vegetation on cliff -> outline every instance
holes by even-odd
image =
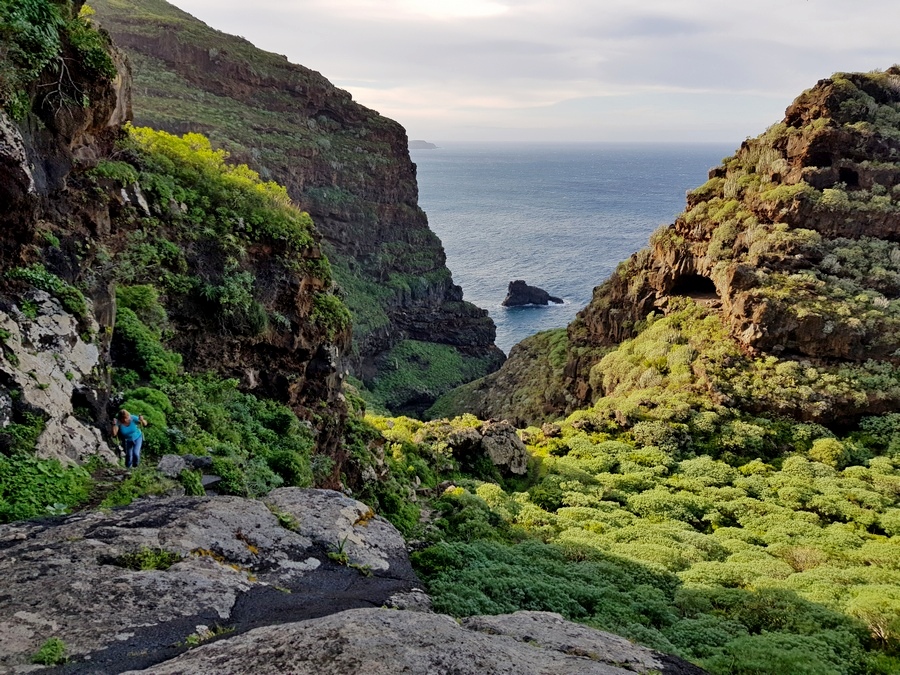
[[[94,2],[100,22],[130,56],[135,80],[135,122],[174,133],[199,131],[238,160],[285,186],[289,194],[315,221],[344,299],[354,319],[353,344],[346,360],[354,374],[393,410],[418,414],[446,390],[497,369],[504,356],[493,344],[495,330],[487,313],[463,302],[461,289],[453,284],[441,243],[418,206],[415,167],[409,157],[406,134],[398,124],[352,101],[348,93],[336,88],[320,74],[259,49],[243,39],[216,31],[165,1],[98,0]],[[401,379],[408,384],[385,397],[383,378]],[[460,376],[448,377],[439,371],[448,360],[461,363]],[[439,359],[417,360],[411,344],[444,356]]]
[[[223,493],[256,496],[282,485],[310,485],[315,477],[327,484],[341,444],[334,434],[344,419],[335,370],[324,349],[349,343],[350,316],[342,301],[334,295],[331,269],[309,215],[293,205],[285,189],[229,158],[198,133],[180,137],[152,129],[125,127],[114,147],[90,126],[103,128],[115,108],[114,69],[110,41],[90,24],[91,11],[78,4],[26,0],[0,5],[1,28],[10,40],[2,55],[3,103],[8,113],[29,123],[39,116],[48,129],[29,151],[48,155],[43,170],[58,177],[31,186],[27,204],[34,214],[5,253],[18,264],[4,270],[3,317],[18,331],[41,319],[34,292],[49,292],[78,322],[81,343],[96,365],[87,377],[66,371],[65,378],[76,381],[72,401],[27,402],[13,376],[3,380],[4,427],[0,433],[0,522],[68,511],[86,504],[121,505],[142,494],[165,492],[174,485],[151,470],[137,471],[109,495],[108,470],[99,456],[82,468],[44,442],[45,456],[33,454],[47,434],[61,434],[57,416],[74,406],[71,419],[80,429],[107,428],[111,409],[123,406],[147,418],[145,458],[150,461],[164,453],[209,455]],[[25,367],[3,329],[5,367],[12,372]],[[101,159],[77,162],[68,147],[80,142]],[[48,107],[47,83],[53,78],[66,98]],[[267,382],[236,380],[264,363]],[[85,110],[80,126],[58,126],[57,119],[72,119],[75,108]],[[202,493],[198,475],[181,475],[185,489]],[[89,91],[100,98],[72,100],[71,93]],[[24,146],[20,132],[10,126],[5,132]],[[98,76],[107,82],[102,88],[89,81]],[[317,464],[311,457],[316,450],[325,454]],[[2,218],[18,218],[8,208]]]
[[[68,70],[67,57],[77,59],[79,65],[96,77],[110,79],[116,75],[116,68],[109,54],[109,41],[107,37],[93,29],[90,24],[91,9],[75,8],[72,3],[61,0],[50,2],[43,0],[3,0],[0,4],[0,35],[3,45],[0,55],[0,105],[16,119],[23,119],[31,109],[35,83],[43,77],[40,93],[41,105],[60,107],[71,105],[86,107],[91,103],[86,91],[76,85]]]

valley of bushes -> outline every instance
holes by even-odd
[[[350,350],[352,323],[345,272],[333,274],[310,216],[293,205],[285,189],[237,163],[199,134],[176,135],[128,125],[107,158],[75,166],[67,188],[80,209],[114,214],[108,232],[82,245],[71,213],[37,224],[4,271],[4,310],[26,322],[38,318],[33,291],[46,292],[82,324],[84,341],[109,351],[111,372],[95,374],[94,387],[108,387],[108,409],[125,408],[148,419],[142,467],[129,473],[96,457],[82,464],[35,457],[34,449],[49,420],[7,384],[9,416],[0,433],[0,523],[122,506],[147,496],[204,494],[200,471],[185,469],[175,480],[158,473],[154,462],[164,454],[209,456],[220,494],[259,498],[279,486],[339,486],[392,522],[407,537],[414,565],[438,611],[455,616],[546,610],[692,661],[715,675],[887,675],[900,672],[900,413],[890,411],[900,389],[894,357],[900,255],[888,237],[825,237],[817,231],[758,221],[737,198],[790,202],[806,188],[759,190],[758,180],[717,177],[694,193],[681,225],[711,227],[709,262],[720,276],[734,260],[761,268],[759,297],[800,322],[810,314],[867,337],[881,361],[747,349],[722,311],[678,294],[631,326],[631,337],[593,350],[587,385],[597,395],[566,416],[543,410],[544,422],[517,430],[529,453],[526,474],[508,474],[458,440],[485,423],[469,413],[426,421],[386,415],[385,408],[405,404],[422,381],[440,392],[490,370],[490,365],[434,342],[400,341],[393,352],[423,371],[383,372],[371,390],[349,377],[332,397],[325,385],[335,369],[319,345]],[[9,40],[0,87],[3,108],[15,120],[28,116],[32,82],[72,44],[100,78],[112,76],[105,38],[91,29],[90,13],[43,0],[0,0],[0,32]],[[523,395],[565,386],[566,359],[578,353],[579,326],[538,336],[529,342],[548,351]],[[832,212],[865,200],[894,211],[897,188],[872,187],[848,197],[843,186],[823,191]],[[100,284],[114,289],[115,324],[90,333],[87,298]],[[235,375],[249,359],[255,373],[284,358],[285,368],[253,388]],[[689,247],[671,228],[655,234],[652,246],[686,253]],[[467,405],[471,384],[430,409],[432,417]],[[761,269],[805,256],[816,259],[816,270]],[[19,367],[9,331],[0,332],[5,366]],[[643,253],[616,273],[638,285]],[[77,406],[72,414],[86,425],[99,424],[94,410]],[[303,372],[290,373],[291,359],[300,352]],[[68,274],[60,260],[77,261],[78,273]],[[59,105],[88,107],[68,94]]]

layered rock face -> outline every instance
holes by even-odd
[[[94,2],[101,23],[129,54],[135,67],[135,123],[176,132],[200,131],[240,160],[286,186],[293,199],[311,214],[324,239],[337,279],[354,316],[354,350],[349,362],[355,374],[369,382],[403,356],[390,353],[403,340],[443,344],[478,364],[479,375],[492,371],[502,363],[503,355],[494,345],[494,324],[484,311],[462,301],[462,290],[452,282],[441,243],[428,226],[425,215],[418,206],[415,166],[409,159],[406,134],[401,126],[354,102],[348,93],[336,88],[318,73],[287,62],[286,58],[256,49],[245,40],[221,33],[161,0],[140,3]],[[441,391],[427,392],[431,400]]]
[[[632,672],[697,675],[703,671],[680,660],[632,644],[622,638],[566,621],[557,615],[534,612],[466,619],[461,625],[449,617],[430,613],[428,597],[418,588],[399,532],[363,504],[330,490],[275,489],[263,502],[231,497],[149,499],[109,513],[100,512],[0,526],[0,570],[6,583],[0,606],[0,670],[5,673],[33,670],[28,660],[49,637],[64,642],[70,659],[66,673],[152,672],[157,673],[384,673],[407,672],[512,673],[592,673],[616,675]]]
[[[736,153],[710,172],[709,182],[688,194],[688,207],[673,224],[656,231],[647,247],[620,265],[612,277],[594,290],[593,300],[568,327],[567,357],[560,392],[545,398],[563,403],[550,414],[560,415],[588,405],[604,394],[601,374],[592,372],[608,350],[637,334],[648,314],[668,311],[688,298],[719,316],[750,365],[754,359],[772,358],[799,370],[802,385],[810,384],[804,401],[773,412],[829,423],[892,410],[896,404],[900,295],[900,258],[896,246],[900,231],[900,72],[896,67],[880,73],[838,74],[802,94],[787,109],[785,118],[756,139],[746,141]],[[519,374],[491,376],[476,386],[489,394],[478,413],[497,415],[516,389],[533,377],[527,361],[506,366]],[[829,389],[828,377],[870,382],[847,394]],[[712,383],[711,394],[725,404],[734,403]],[[766,411],[766,402],[742,401],[737,405]],[[541,421],[533,408],[526,421]]]

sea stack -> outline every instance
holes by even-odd
[[[563,299],[551,295],[546,291],[538,287],[530,286],[523,280],[516,280],[509,283],[507,296],[501,304],[506,307],[533,305],[547,305],[551,302],[558,304],[563,304]]]

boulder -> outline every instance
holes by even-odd
[[[206,636],[197,626],[239,633],[253,627],[318,617],[351,608],[416,605],[418,582],[407,558],[402,537],[389,523],[374,515],[368,507],[336,492],[283,487],[272,492],[267,503],[234,497],[144,499],[112,512],[93,512],[0,526],[0,575],[5,581],[0,601],[0,673],[28,668],[30,658],[50,636],[63,639],[73,663],[70,672],[110,673],[146,667],[177,655],[192,635]],[[146,560],[145,569],[136,569],[141,555]]]
[[[568,622],[555,613],[521,612],[512,615],[468,618],[459,623],[447,616],[380,609],[355,609],[308,621],[255,629],[244,634],[201,646],[151,669],[154,674],[228,675],[255,672],[324,675],[392,675],[396,673],[453,673],[457,675],[530,675],[561,674],[632,675],[636,673],[660,673],[664,675],[702,675],[704,671],[690,664],[631,643],[620,637]]]
[[[157,463],[157,470],[166,477],[172,479],[177,479],[185,469],[205,471],[210,469],[212,465],[212,458],[208,456],[182,455],[166,454],[161,457]]]
[[[498,422],[487,421],[481,426],[482,440],[482,448],[494,465],[505,472],[523,476],[527,471],[528,452],[525,445],[518,436],[515,427],[506,421]]]
[[[530,286],[523,280],[516,280],[509,283],[508,294],[501,304],[506,307],[533,305],[547,305],[551,302],[558,304],[565,302],[560,298],[551,295],[546,291],[538,287]]]
[[[445,439],[455,459],[464,464],[473,464],[480,456],[486,456],[502,473],[521,475],[525,474],[527,470],[528,455],[526,447],[519,437],[515,427],[507,421],[498,422],[490,420],[476,427],[453,428],[448,424],[438,434],[446,433]]]

